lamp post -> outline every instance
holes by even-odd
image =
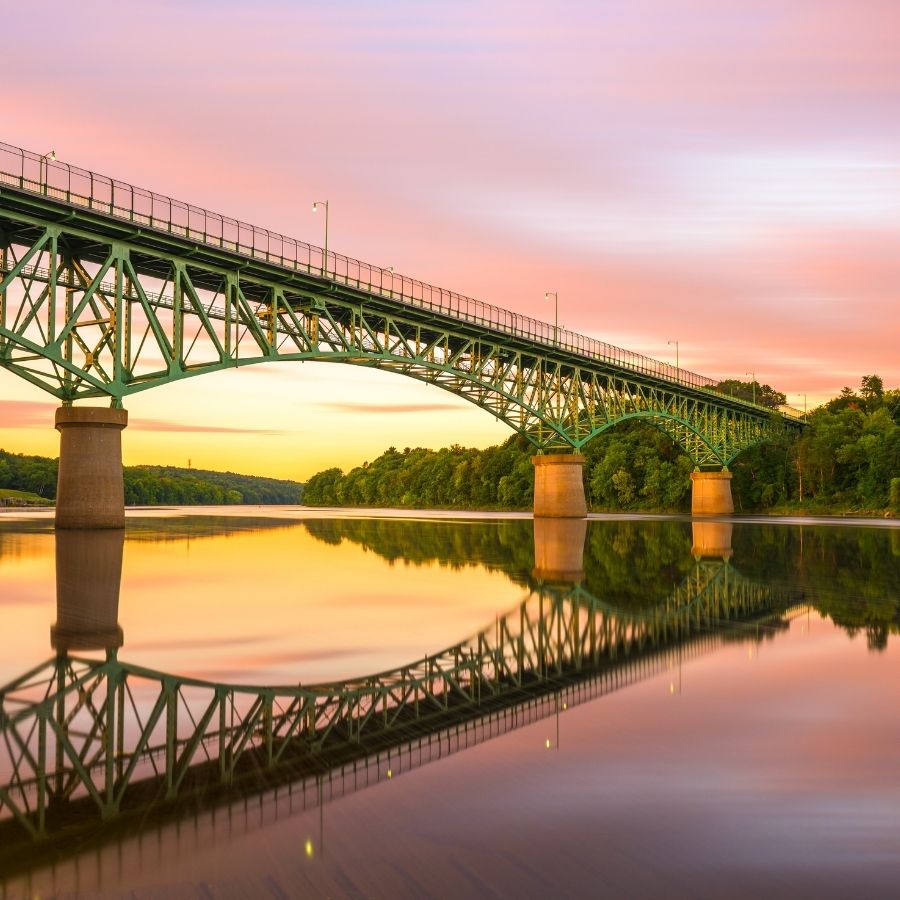
[[[553,297],[555,305],[554,334],[554,344],[558,344],[559,341],[558,336],[559,325],[558,308],[558,291],[551,292],[547,291],[545,294],[545,301]]]
[[[51,149],[48,153],[41,155],[39,159],[39,181],[42,194],[47,192],[47,182],[49,175],[48,169],[49,161],[55,161],[56,157],[55,150]],[[45,178],[45,172],[47,172],[47,177]]]
[[[322,271],[323,275],[327,275],[328,238],[329,204],[327,200],[325,201],[314,201],[312,207],[313,212],[317,212],[319,206],[323,206],[325,211],[324,242],[323,262]]]
[[[756,378],[755,373],[751,372],[746,372],[745,375],[751,375],[751,382],[753,403],[756,404]]]
[[[804,413],[804,419],[808,418],[807,417],[807,394],[803,393],[801,394],[797,394],[797,397],[802,396],[804,400],[804,407],[803,405]]]
[[[670,340],[667,345],[675,345],[676,349],[676,370],[677,376],[680,380],[680,373],[679,350],[679,340]]]

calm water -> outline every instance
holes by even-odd
[[[900,859],[900,528],[650,519],[534,524],[530,518],[351,517],[301,510],[199,510],[134,512],[124,535],[54,534],[47,516],[0,516],[0,686],[48,663],[21,691],[5,691],[0,747],[0,897],[419,897],[423,896],[548,897],[897,896]],[[494,668],[507,687],[492,694],[487,680],[453,711],[435,709],[429,721],[383,732],[377,716],[357,741],[337,739],[299,760],[290,778],[259,772],[224,791],[212,777],[165,803],[165,762],[145,752],[135,764],[161,801],[104,821],[71,764],[53,770],[57,743],[50,727],[43,748],[30,713],[83,663],[65,669],[61,659],[112,659],[151,671],[123,700],[122,715],[149,719],[158,695],[146,686],[171,675],[198,681],[184,692],[207,690],[204,683],[316,688],[402,668],[454,645],[456,658]],[[86,678],[70,689],[74,710],[61,727],[103,796],[103,706],[115,697]],[[36,769],[53,796],[43,837],[32,839],[39,779],[27,780]],[[109,763],[110,784],[120,784],[128,759]],[[261,741],[264,725],[256,724],[247,739]],[[201,750],[218,766],[213,743]]]

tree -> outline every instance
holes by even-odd
[[[747,402],[754,402],[760,405],[773,409],[785,404],[787,395],[776,390],[767,384],[761,384],[757,381],[747,382],[736,379],[728,379],[718,383],[714,389],[719,392]]]
[[[881,404],[884,393],[883,382],[879,375],[873,375],[862,376],[861,383],[860,394],[865,403],[867,411],[871,412],[878,408]]]

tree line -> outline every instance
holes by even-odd
[[[809,415],[809,425],[799,438],[791,432],[744,451],[732,465],[734,503],[737,511],[878,512],[900,513],[900,390],[885,390],[880,376],[864,376],[857,391],[850,388]],[[329,468],[309,478],[303,500],[307,505],[475,509],[531,509],[533,491],[532,446],[516,434],[501,445],[479,450],[456,445],[438,450],[391,447],[377,458],[345,473],[340,468]],[[691,460],[668,436],[643,420],[629,420],[599,435],[584,447],[586,496],[594,511],[633,511],[682,512],[689,510]],[[759,383],[731,381],[720,384],[721,391],[774,408],[784,403],[784,394]]]
[[[301,502],[302,485],[293,481],[177,467],[134,466],[124,468],[125,504],[130,505],[248,505],[297,504]],[[28,492],[48,500],[55,500],[58,460],[46,457],[14,454],[0,450],[0,489],[9,489]]]

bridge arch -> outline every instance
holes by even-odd
[[[696,468],[703,466],[713,466],[718,467],[727,466],[727,462],[719,458],[715,449],[708,441],[700,430],[687,420],[660,412],[640,411],[622,415],[603,424],[596,428],[585,443],[614,427],[628,421],[643,421],[665,434],[677,446],[684,451]]]

